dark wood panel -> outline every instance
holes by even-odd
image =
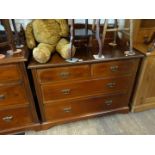
[[[55,121],[61,119],[69,118],[82,115],[85,115],[98,112],[105,111],[122,107],[127,107],[128,105],[128,101],[127,95],[122,94],[119,94],[115,95],[103,96],[93,97],[77,100],[70,100],[57,102],[48,104],[49,105],[45,105],[45,111],[46,119],[49,121]]]
[[[16,105],[17,104],[25,104],[27,103],[28,105],[28,100],[26,98],[26,93],[24,88],[23,85],[18,85],[14,86],[8,86],[0,87],[0,106]]]
[[[38,69],[37,71],[39,79],[39,80],[41,83],[48,82],[55,82],[63,80],[64,82],[64,80],[81,79],[85,78],[85,79],[90,77],[90,66],[88,65],[78,65],[80,66],[64,67],[53,68],[45,69]]]
[[[93,76],[108,77],[121,76],[127,74],[131,74],[135,73],[135,72],[137,68],[137,66],[139,62],[139,60],[125,60],[123,61],[117,61],[109,62],[94,64],[92,64],[92,74]]]
[[[140,24],[141,28],[154,28],[155,26],[155,19],[141,19],[141,26]]]
[[[124,77],[116,78],[102,79],[98,79],[83,81],[72,82],[68,82],[61,84],[57,84],[53,85],[47,84],[42,85],[42,90],[43,98],[44,102],[55,101],[53,100],[63,99],[67,99],[77,97],[92,95],[99,94],[103,94],[112,93],[120,91],[127,91],[132,81],[130,76],[126,76]]]
[[[13,129],[18,127],[19,128],[26,125],[34,123],[33,122],[31,115],[30,109],[28,107],[25,107],[21,108],[11,109],[0,111],[0,131],[7,129],[11,129],[11,128]]]

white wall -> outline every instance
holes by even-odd
[[[30,19],[15,19],[16,24],[17,26],[17,30],[19,30],[20,26],[21,23],[25,29],[26,27],[26,25],[32,20]],[[76,18],[75,23],[83,23],[86,21],[83,19],[77,19]],[[124,19],[120,19],[119,22],[119,24],[122,28],[124,25]],[[107,21],[111,24],[114,23],[114,19],[109,19],[109,21]],[[92,24],[93,20],[94,19],[89,19],[88,22],[90,24]],[[104,19],[101,19],[101,24],[105,23],[104,22]],[[0,30],[3,30],[3,28],[0,24]]]

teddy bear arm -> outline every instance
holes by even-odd
[[[62,19],[56,19],[56,20],[59,24],[61,29],[60,36],[63,37],[67,37],[69,34],[69,27],[67,21],[68,20]]]
[[[75,54],[76,49],[74,45],[72,49],[72,53],[71,55],[71,51],[70,47],[71,48],[69,41],[63,38],[58,42],[58,43],[56,47],[56,51],[60,54],[62,58],[67,59],[68,59],[74,56]]]
[[[27,44],[28,48],[32,49],[37,46],[36,45],[35,39],[33,33],[33,31],[32,22],[28,24],[25,31],[26,39]]]

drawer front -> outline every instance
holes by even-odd
[[[88,65],[80,65],[80,66],[64,67],[53,68],[47,69],[38,69],[37,71],[39,79],[39,80],[41,83],[48,82],[54,82],[62,80],[62,81],[65,80],[80,79],[84,78],[88,78],[90,75],[90,66]]]
[[[24,88],[22,85],[16,85],[14,86],[6,86],[0,87],[0,106],[14,105],[19,104],[26,104],[27,102],[27,101]]]
[[[31,114],[29,108],[25,107],[23,108],[19,108],[6,110],[0,111],[0,131],[2,130],[14,128],[19,127],[21,127],[25,125],[32,124],[33,122],[32,117],[31,119]]]
[[[6,83],[14,81],[18,81],[22,78],[21,77],[20,71],[17,65],[13,64],[14,65],[1,65],[0,68],[0,83]]]
[[[124,60],[122,61],[117,61],[109,62],[94,64],[92,66],[92,76],[98,77],[99,76],[105,77],[116,76],[121,76],[127,74],[131,74],[135,73],[136,69],[137,71],[137,66],[139,61],[133,60]]]
[[[128,105],[128,101],[127,103],[128,98],[127,95],[121,94],[117,95],[106,96],[96,97],[79,100],[75,100],[62,102],[57,102],[46,105],[45,106],[45,116],[48,121],[53,121],[62,119],[69,118],[76,116],[92,114],[92,113],[106,111],[122,107],[127,107]]]
[[[43,99],[45,103],[47,102],[56,100],[61,99],[65,99],[78,97],[82,97],[90,95],[101,94],[114,93],[120,91],[126,91],[130,85],[130,84],[132,81],[130,76],[128,76],[119,78],[103,79],[95,80],[81,81],[69,83],[60,84],[52,85],[42,85],[42,89]]]

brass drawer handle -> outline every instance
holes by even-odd
[[[72,90],[68,89],[64,89],[60,91],[65,95],[71,94],[70,93],[70,91]]]
[[[107,86],[110,88],[112,88],[116,86],[116,83],[114,82],[110,82],[112,83],[108,83]]]
[[[67,113],[71,112],[72,108],[70,107],[66,107],[68,108],[64,108],[63,110],[66,114]]]
[[[112,72],[113,72],[117,71],[119,67],[117,66],[111,66],[110,68]]]
[[[69,77],[69,72],[61,72],[60,75],[61,78],[65,79]]]
[[[5,99],[5,95],[3,94],[0,95],[0,100],[1,100]]]
[[[6,122],[9,122],[13,120],[13,116],[5,116],[7,117],[3,117],[2,120]]]
[[[113,104],[111,103],[114,102],[110,99],[111,100],[105,100],[105,104],[109,106]]]

